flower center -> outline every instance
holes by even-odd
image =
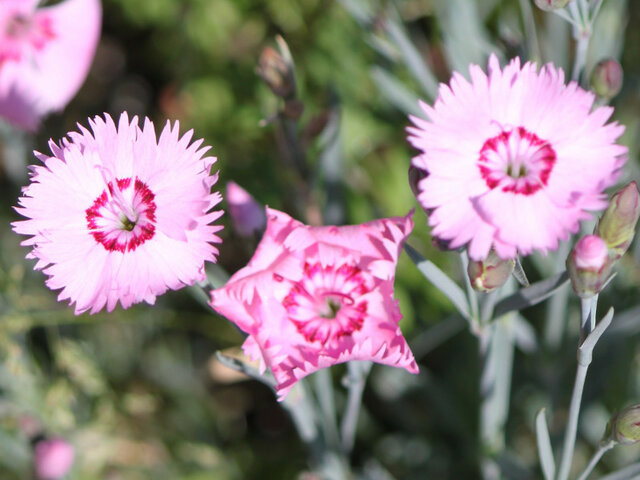
[[[362,328],[367,312],[367,300],[360,298],[371,290],[373,281],[370,276],[355,266],[346,263],[339,266],[305,263],[303,278],[293,285],[283,302],[289,318],[295,325],[299,332],[310,342],[317,342],[324,345],[335,346],[339,340]]]
[[[482,177],[490,189],[500,188],[505,192],[512,192],[517,194],[530,195],[547,185],[550,174],[556,161],[556,154],[550,144],[522,127],[518,127],[511,130],[505,130],[496,136],[485,141],[480,151],[478,166]]]
[[[0,67],[4,61],[10,60],[19,61],[25,56],[29,55],[35,50],[42,50],[48,42],[55,37],[52,21],[50,17],[46,15],[36,15],[23,13],[18,11],[14,11],[0,19]]]
[[[97,197],[92,206],[85,210],[87,225],[90,233],[98,243],[102,244],[107,251],[133,251],[155,235],[155,215],[156,205],[154,201],[155,196],[148,186],[137,178],[124,178],[108,183],[106,189]]]

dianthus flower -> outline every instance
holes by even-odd
[[[38,0],[0,0],[0,115],[24,130],[36,130],[41,117],[51,112],[63,109],[76,93],[86,78],[100,36],[101,18],[101,5],[99,0],[66,0],[54,6],[38,8]]]
[[[212,244],[221,242],[215,233],[223,227],[210,224],[222,215],[222,211],[211,211],[221,200],[221,195],[210,192],[218,177],[209,171],[217,158],[204,156],[209,147],[200,148],[202,139],[190,144],[192,131],[179,138],[179,125],[167,123],[157,140],[153,124],[147,118],[140,129],[136,116],[130,121],[124,112],[117,127],[109,115],[89,120],[92,132],[80,126],[80,132],[72,132],[58,145],[50,141],[51,156],[35,152],[44,165],[32,167],[31,183],[24,190],[16,210],[28,219],[12,223],[14,231],[31,237],[21,244],[34,247],[27,257],[38,259],[35,267],[48,275],[47,286],[52,289],[62,289],[57,300],[71,300],[77,314],[89,310],[94,313],[105,307],[111,312],[119,301],[124,308],[143,301],[153,304],[156,297],[169,289],[177,289],[205,279],[204,261],[215,262],[218,251]]]
[[[267,229],[253,257],[248,265],[233,275],[224,287],[211,292],[211,306],[249,335],[243,346],[245,353],[261,363],[261,369],[270,368],[276,380],[278,396],[281,400],[297,381],[316,370],[351,360],[367,360],[403,368],[415,374],[419,370],[398,325],[401,315],[397,301],[393,297],[393,284],[397,260],[402,243],[413,227],[412,216],[382,219],[359,225],[314,227],[305,225],[278,211],[267,208]]]
[[[492,246],[501,258],[511,258],[538,250],[544,253],[557,248],[558,241],[577,231],[580,221],[591,216],[587,211],[602,210],[607,204],[603,190],[615,183],[628,149],[615,143],[624,129],[616,123],[606,123],[614,110],[608,106],[594,107],[594,95],[573,82],[565,85],[563,71],[548,63],[538,73],[536,64],[526,63],[522,68],[517,57],[502,70],[495,55],[490,57],[488,76],[476,65],[470,65],[470,82],[456,72],[448,85],[441,85],[434,106],[420,104],[428,120],[412,117],[415,127],[409,127],[409,142],[422,153],[413,159],[412,165],[427,174],[418,183],[418,201],[428,213],[433,236],[448,243],[452,249],[468,245],[469,256],[476,260],[485,259]]]

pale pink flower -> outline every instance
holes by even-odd
[[[222,215],[222,211],[211,209],[222,200],[220,194],[210,192],[218,177],[209,171],[217,158],[204,156],[209,147],[200,148],[202,139],[191,144],[192,130],[180,138],[178,124],[167,123],[157,140],[152,122],[145,118],[143,129],[139,127],[137,116],[130,121],[124,112],[117,127],[109,115],[89,120],[92,133],[80,125],[80,132],[72,132],[58,145],[50,141],[52,156],[35,153],[45,166],[33,166],[30,186],[25,187],[16,210],[29,219],[12,223],[14,231],[31,237],[21,244],[34,247],[27,257],[38,259],[35,267],[48,275],[47,286],[52,289],[62,289],[57,300],[71,300],[77,314],[89,310],[94,313],[105,307],[111,312],[119,301],[124,308],[142,301],[152,304],[157,296],[169,289],[177,289],[205,279],[204,261],[215,262],[218,251],[212,244],[221,242],[215,233],[223,227],[210,224]]]
[[[266,223],[265,209],[244,189],[235,182],[231,181],[227,183],[225,198],[229,207],[228,212],[234,229],[241,235],[247,237],[253,236],[254,232],[260,233],[265,227]]]
[[[66,0],[53,6],[38,8],[38,0],[0,0],[0,115],[23,129],[34,130],[39,124],[40,118],[51,112],[63,109],[79,89],[86,77],[99,39],[101,26],[101,5],[99,0]]]
[[[315,227],[307,226],[276,210],[267,209],[267,229],[251,261],[233,276],[223,288],[212,291],[211,306],[249,335],[242,348],[255,360],[260,360],[262,370],[269,366],[276,380],[278,396],[281,400],[298,380],[319,369],[350,360],[367,360],[404,368],[413,373],[419,370],[398,325],[401,315],[397,301],[393,297],[393,285],[397,260],[402,243],[413,227],[412,213],[404,217],[383,219],[359,225]]]
[[[603,190],[615,183],[628,149],[615,143],[625,129],[616,123],[606,123],[614,110],[609,107],[594,107],[594,95],[582,89],[574,81],[565,86],[563,72],[549,63],[538,72],[536,64],[526,63],[522,68],[517,57],[502,70],[495,55],[490,57],[488,76],[476,65],[470,65],[470,82],[456,72],[448,85],[441,85],[434,106],[420,104],[428,120],[412,117],[415,126],[408,129],[410,143],[422,152],[411,162],[414,167],[428,173],[418,184],[418,201],[428,213],[433,236],[449,243],[450,249],[468,245],[469,256],[477,261],[486,258],[492,246],[501,258],[513,258],[519,254],[526,255],[536,250],[544,253],[557,248],[558,242],[578,230],[579,222],[591,216],[587,211],[602,210],[607,204]]]
[[[58,437],[38,441],[34,447],[34,459],[36,476],[40,480],[57,480],[63,478],[70,470],[73,465],[74,459],[74,448],[65,440]]]

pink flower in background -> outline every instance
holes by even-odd
[[[401,315],[397,302],[393,297],[393,285],[397,260],[402,243],[413,227],[412,213],[404,217],[383,219],[359,225],[315,227],[307,226],[276,210],[267,209],[267,229],[253,257],[248,265],[233,275],[224,287],[211,292],[211,306],[249,335],[243,346],[246,353],[261,362],[262,371],[269,366],[276,380],[279,399],[283,398],[298,380],[319,369],[350,360],[369,360],[406,369],[417,374],[418,368],[398,325]]]
[[[23,129],[34,130],[38,127],[40,118],[51,112],[63,109],[79,89],[86,77],[100,36],[101,20],[101,6],[99,0],[66,0],[50,7],[38,8],[38,0],[0,0],[0,115]]]
[[[259,204],[247,191],[231,180],[227,185],[225,198],[229,207],[229,214],[233,226],[238,234],[246,237],[253,236],[254,232],[260,233],[265,227],[266,223],[266,219],[264,207]]]
[[[125,308],[142,301],[154,303],[156,296],[205,279],[204,261],[215,262],[218,251],[212,244],[221,242],[216,233],[223,227],[210,224],[222,215],[222,211],[211,209],[222,200],[220,194],[210,192],[218,177],[209,171],[217,158],[204,156],[209,147],[200,148],[202,139],[191,144],[192,130],[179,138],[179,126],[168,122],[158,138],[152,123],[146,118],[142,130],[136,117],[130,121],[124,112],[117,127],[109,115],[89,120],[92,132],[80,126],[80,132],[72,132],[58,145],[50,141],[52,156],[35,153],[45,165],[33,167],[30,185],[24,188],[16,210],[29,219],[12,223],[14,231],[31,237],[21,244],[34,247],[27,257],[37,259],[36,267],[48,275],[47,286],[52,289],[62,289],[57,300],[71,300],[77,314],[89,310],[94,313],[105,307],[112,312],[118,301]]]
[[[73,465],[74,459],[74,448],[65,440],[58,437],[38,441],[34,447],[34,456],[36,476],[40,480],[57,480],[63,478],[70,470]]]
[[[594,95],[582,89],[574,81],[565,86],[563,72],[548,63],[538,73],[536,64],[526,63],[522,68],[517,58],[502,70],[496,57],[491,56],[488,76],[476,64],[470,67],[470,82],[455,72],[449,85],[441,85],[434,106],[421,104],[428,120],[412,117],[415,126],[408,129],[410,143],[422,152],[412,162],[413,167],[429,173],[418,182],[418,201],[429,213],[429,223],[434,237],[448,242],[451,249],[468,244],[469,256],[477,261],[486,258],[492,246],[502,259],[555,249],[559,242],[578,230],[580,221],[590,217],[589,211],[604,209],[608,205],[603,190],[615,183],[628,149],[615,143],[624,130],[616,123],[605,124],[614,110],[609,107],[594,107]]]

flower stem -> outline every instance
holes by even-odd
[[[550,347],[554,349],[558,348],[562,340],[563,333],[566,326],[566,313],[569,296],[571,290],[568,284],[558,290],[551,298],[547,308],[544,332],[545,343]],[[554,274],[565,270],[565,262],[570,251],[571,243],[570,239],[561,243],[555,255],[556,265]]]
[[[588,369],[588,365],[578,364],[569,413],[569,418],[566,429],[565,434],[562,458],[557,480],[567,480],[574,450],[577,431],[577,425],[583,390]]]
[[[586,480],[597,464],[601,458],[606,452],[614,447],[616,442],[612,440],[608,442],[600,444],[598,449],[593,456],[585,469],[577,480]]]
[[[352,362],[347,362],[348,374],[347,380],[348,382],[348,396],[346,409],[341,424],[342,450],[345,455],[349,454],[353,448],[358,418],[362,402],[362,395],[365,387],[366,379],[373,363],[369,362]]]
[[[571,401],[569,411],[569,419],[566,427],[565,434],[562,457],[557,478],[557,480],[567,480],[573,456],[577,432],[578,420],[584,386],[588,369],[591,362],[592,350],[595,345],[591,343],[586,352],[579,348],[578,360],[578,364]],[[597,305],[597,296],[592,299],[582,299],[581,304],[581,329],[580,346],[584,345],[586,339],[592,331],[591,325],[592,312],[595,312]]]
[[[321,423],[324,435],[330,448],[336,449],[339,444],[334,397],[334,390],[330,371],[327,367],[317,371],[313,377],[314,383],[314,387],[323,421]]]
[[[520,8],[522,13],[525,35],[527,43],[527,48],[529,52],[529,56],[533,61],[540,62],[541,58],[540,50],[532,8],[529,0],[519,0]]]

